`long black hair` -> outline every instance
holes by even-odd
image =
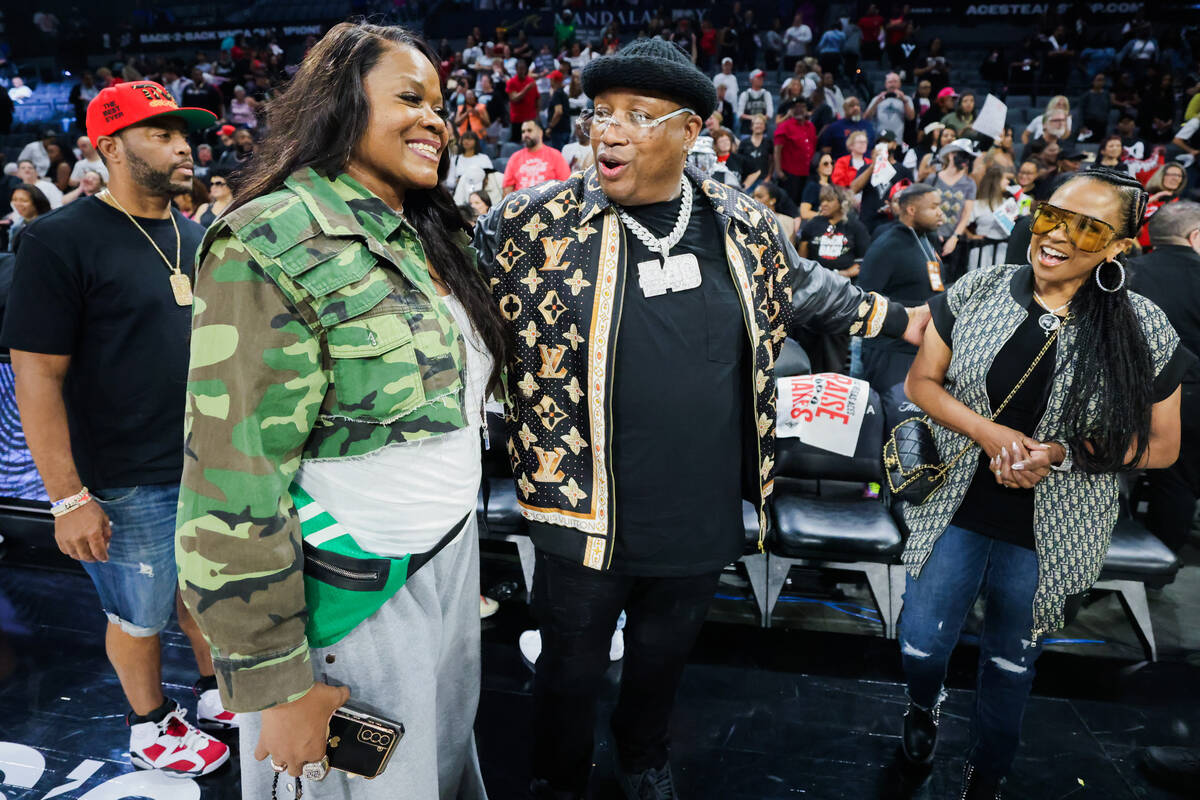
[[[1115,293],[1101,290],[1091,275],[1071,299],[1070,311],[1077,327],[1074,351],[1075,369],[1062,414],[1068,426],[1068,439],[1076,467],[1095,474],[1129,469],[1143,457],[1148,446],[1154,376],[1152,355],[1125,284]],[[1075,174],[1062,184],[1075,180],[1094,180],[1114,188],[1121,198],[1122,220],[1117,233],[1119,237],[1135,237],[1142,223],[1148,196],[1139,182],[1124,172],[1104,167],[1096,167]],[[1105,286],[1116,286],[1121,280],[1121,272],[1107,261],[1095,267]],[[1136,445],[1131,459],[1126,457],[1131,443]]]
[[[422,53],[436,69],[440,61],[427,43],[406,29],[346,21],[331,28],[307,54],[298,71],[281,94],[267,104],[267,138],[256,147],[256,155],[236,189],[236,196],[230,210],[280,188],[288,176],[306,167],[330,178],[342,172],[366,131],[371,107],[364,88],[364,79],[390,47],[410,47]],[[417,231],[427,258],[463,306],[497,363],[490,379],[496,380],[508,349],[504,324],[481,272],[451,240],[451,232],[472,230],[442,184],[450,165],[449,149],[443,151],[438,170],[439,184],[431,189],[408,189],[404,195],[404,215]]]

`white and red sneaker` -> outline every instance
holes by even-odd
[[[230,752],[228,746],[196,728],[185,720],[186,710],[177,706],[160,721],[131,724],[130,757],[132,764],[139,769],[154,769],[174,777],[199,777],[213,772],[228,760]]]
[[[197,692],[198,697],[197,706],[197,726],[202,729],[209,730],[228,730],[238,728],[240,724],[238,714],[224,709],[218,689],[209,689],[209,690]]]

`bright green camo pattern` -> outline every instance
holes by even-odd
[[[402,218],[345,174],[329,181],[309,170],[290,177],[282,190],[249,203],[212,226],[198,255],[185,430],[185,461],[177,524],[176,554],[184,599],[211,645],[223,702],[233,712],[255,711],[294,699],[308,690],[314,677],[307,644],[300,527],[288,490],[302,460],[356,457],[395,443],[418,440],[465,427],[461,398],[465,345],[450,312],[436,294],[417,235]]]

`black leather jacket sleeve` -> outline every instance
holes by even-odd
[[[832,333],[843,333],[849,331],[857,335],[870,335],[866,321],[875,310],[876,297],[887,303],[886,315],[878,334],[894,337],[902,336],[907,324],[907,314],[902,305],[888,301],[880,295],[863,291],[846,278],[812,260],[800,257],[789,240],[782,241],[789,268],[788,276],[791,289],[791,318],[788,325],[788,334],[794,337],[800,329]],[[860,323],[855,330],[855,323]]]

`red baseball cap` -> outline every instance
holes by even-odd
[[[547,78],[552,81],[560,81],[564,80],[564,76],[562,72],[556,69],[552,71],[547,74]]]
[[[111,135],[123,129],[155,117],[168,116],[184,119],[190,131],[201,130],[213,124],[217,118],[212,112],[197,108],[180,108],[170,93],[160,84],[149,81],[135,81],[122,83],[103,89],[88,105],[86,117],[87,136],[95,147],[99,138]]]

